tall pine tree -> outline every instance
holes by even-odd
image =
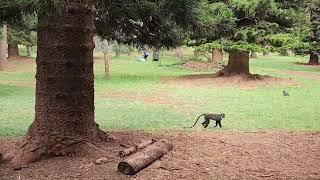
[[[156,1],[152,0],[141,1],[131,0],[114,1],[96,0],[50,0],[46,1],[38,0],[5,0],[0,2],[0,22],[19,23],[26,14],[37,14],[38,21],[37,28],[37,57],[35,118],[26,135],[24,143],[11,153],[6,154],[4,158],[10,161],[13,165],[18,167],[37,160],[58,155],[66,155],[74,153],[84,153],[89,154],[98,150],[95,145],[106,140],[106,135],[94,121],[94,97],[93,52],[94,45],[93,38],[96,31],[101,37],[108,37],[119,41],[145,44],[155,46],[160,45],[170,47],[178,43],[169,35],[187,28],[193,16],[197,16],[198,0],[179,0],[175,1],[169,0]],[[169,25],[177,25],[172,30]]]

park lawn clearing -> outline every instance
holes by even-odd
[[[223,112],[227,115],[223,123],[225,129],[235,131],[279,130],[310,131],[320,131],[320,114],[316,113],[320,108],[318,92],[320,85],[318,79],[302,76],[301,73],[312,73],[314,78],[319,75],[318,67],[302,66],[294,64],[302,58],[273,56],[260,58],[251,60],[252,73],[272,76],[275,80],[264,80],[242,81],[237,77],[229,79],[221,78],[216,79],[208,78],[208,74],[213,72],[204,71],[196,72],[177,67],[179,60],[172,56],[165,55],[161,64],[150,62],[145,63],[137,62],[134,56],[126,56],[114,57],[111,61],[111,77],[107,81],[104,77],[102,58],[95,59],[95,108],[96,120],[103,129],[112,130],[181,130],[193,124],[197,116],[204,112]],[[22,63],[13,61],[16,70],[12,69],[0,73],[0,99],[1,103],[0,114],[0,137],[7,137],[21,136],[25,134],[34,117],[34,90],[35,62],[29,59]],[[282,89],[287,91],[292,95],[288,97],[282,96]],[[201,129],[200,125],[195,129]]]

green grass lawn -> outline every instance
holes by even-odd
[[[188,87],[165,83],[160,79],[168,77],[176,77],[184,75],[199,74],[199,72],[195,72],[183,70],[174,65],[178,62],[177,58],[167,55],[162,58],[161,65],[152,62],[144,63],[137,62],[135,56],[126,56],[114,57],[111,62],[111,76],[109,80],[104,79],[103,59],[97,59],[95,65],[95,106],[96,120],[104,129],[111,130],[162,130],[166,129],[180,130],[192,125],[198,115],[204,112],[226,112],[226,118],[223,122],[223,130],[239,131],[282,130],[307,131],[320,131],[320,114],[316,112],[320,109],[320,99],[319,95],[320,81],[297,75],[287,74],[287,71],[304,71],[320,77],[320,67],[297,66],[292,62],[306,62],[308,58],[294,57],[281,57],[277,56],[263,57],[251,60],[251,72],[278,77],[291,78],[300,82],[299,86],[272,86],[252,88],[226,87],[215,86],[205,87],[193,86]],[[30,64],[16,71],[0,71],[0,137],[9,137],[23,135],[33,120],[34,114],[34,86],[35,64]],[[127,97],[115,97],[109,96],[110,92],[122,93],[132,95]],[[160,96],[164,96],[169,103],[156,103]],[[281,96],[283,88],[290,92],[290,97]],[[211,124],[206,131],[215,131]],[[202,130],[199,123],[195,130]],[[144,97],[135,99],[135,95],[139,96]],[[143,98],[147,98],[147,102]]]

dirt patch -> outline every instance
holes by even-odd
[[[231,87],[250,88],[254,88],[264,86],[276,85],[291,86],[296,86],[300,83],[291,79],[284,79],[267,76],[262,76],[258,78],[260,79],[249,78],[245,76],[238,76],[222,77],[218,77],[212,74],[199,74],[201,75],[180,76],[182,77],[174,78],[169,78],[162,80],[166,83],[182,86],[192,87],[196,86],[197,87],[201,87],[205,86],[206,87],[210,86],[221,87],[229,86]]]
[[[215,72],[219,70],[218,66],[216,64],[203,62],[195,61],[189,61],[181,65],[182,68],[187,70],[198,71],[210,71]]]
[[[318,67],[319,67],[320,64],[316,64],[304,63],[300,62],[296,62],[293,64],[304,66]]]
[[[286,73],[293,75],[295,75],[303,77],[308,79],[319,80],[320,82],[320,75],[318,75],[315,73],[308,72],[304,71],[286,71]]]
[[[94,57],[94,59],[93,59],[95,66],[96,64],[103,65],[104,65],[104,61],[103,57]]]
[[[35,60],[33,58],[29,57],[21,56],[17,56],[19,57],[9,58],[4,64],[4,71],[12,72],[21,71],[27,70],[25,71],[30,71],[31,68],[30,67],[34,65],[35,65]]]
[[[0,164],[0,179],[17,179],[20,174],[21,179],[128,179],[130,176],[125,176],[117,172],[117,163],[121,160],[117,156],[118,152],[121,148],[120,144],[133,145],[137,143],[141,140],[152,138],[166,138],[173,142],[175,146],[171,152],[136,175],[131,177],[137,179],[320,179],[320,133],[298,133],[276,132],[240,133],[215,131],[209,130],[194,132],[165,132],[157,134],[152,134],[140,132],[116,132],[110,133],[117,138],[114,141],[104,145],[102,148],[110,153],[109,159],[108,163],[94,166],[88,168],[80,169],[81,166],[87,164],[94,160],[84,157],[64,158],[60,157],[44,160],[34,163],[19,171],[14,171],[6,164]],[[17,139],[12,140],[0,140],[1,145],[0,152],[8,151],[12,149]]]

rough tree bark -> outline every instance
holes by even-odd
[[[9,42],[8,47],[8,58],[12,58],[20,56],[19,55],[18,44],[14,42]]]
[[[12,153],[5,155],[4,160],[10,160],[14,167],[20,167],[31,162],[37,161],[41,158],[47,158],[58,155],[82,154],[95,153],[100,150],[94,144],[101,142],[107,136],[104,132],[100,130],[94,120],[94,102],[93,47],[94,49],[93,37],[95,29],[94,24],[94,5],[68,4],[66,11],[59,15],[45,16],[39,16],[38,31],[38,52],[36,61],[37,65],[36,82],[36,93],[35,116],[34,121],[29,128],[25,138],[25,142]]]
[[[130,147],[123,150],[120,150],[119,153],[119,157],[125,157],[134,153],[142,149],[155,142],[155,140],[153,139],[152,140],[144,141],[143,141],[139,144],[136,146]]]
[[[0,36],[2,36],[0,40],[0,70],[3,70],[4,69],[4,65],[6,61],[7,55],[7,46],[8,48],[7,41],[7,26],[5,23],[2,28],[3,32],[1,33],[2,35]]]
[[[308,64],[313,65],[319,65],[319,59],[318,55],[314,53],[310,53],[310,59],[308,63]]]
[[[19,55],[18,43],[13,40],[12,31],[11,27],[9,24],[7,29],[8,41],[8,58],[16,57],[20,56]]]
[[[319,4],[320,6],[320,1],[314,1],[314,3],[312,7],[310,9],[310,20],[311,24],[310,33],[310,41],[312,42],[316,42],[315,46],[316,50],[317,51],[310,52],[310,57],[309,64],[312,65],[319,65],[320,46],[320,35],[319,31],[320,25],[319,23],[320,19],[320,11]]]
[[[157,141],[152,144],[141,150],[121,161],[118,165],[118,171],[124,174],[129,175],[133,175],[140,171],[142,169],[153,163],[155,161],[163,156],[173,149],[173,144],[169,142],[169,141],[165,139],[160,139],[162,140]]]
[[[105,78],[108,79],[110,75],[109,59],[109,54],[108,53],[104,53],[104,58],[105,72]]]
[[[214,64],[218,64],[222,62],[223,58],[223,54],[222,49],[212,49],[212,61]]]
[[[249,52],[245,51],[230,51],[229,54],[229,59],[228,64],[224,69],[220,70],[217,74],[219,76],[225,76],[238,75],[242,74],[243,75],[250,75],[249,66]]]

